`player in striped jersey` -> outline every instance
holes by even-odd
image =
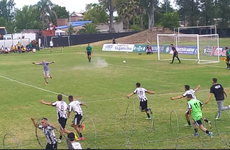
[[[147,103],[147,98],[145,94],[146,93],[152,94],[156,93],[153,91],[149,91],[144,88],[142,88],[140,83],[136,83],[136,89],[134,90],[135,91],[126,96],[128,98],[135,94],[137,94],[139,98],[140,104],[140,108],[141,112],[146,112],[147,116],[146,120],[147,119],[151,119],[151,117],[149,113],[150,112],[152,114],[151,108],[148,108]]]
[[[84,140],[84,138],[81,132],[81,129],[84,130],[84,125],[80,125],[81,120],[83,116],[83,112],[81,108],[81,104],[82,105],[87,107],[88,106],[82,103],[77,100],[74,100],[72,95],[70,95],[69,98],[69,102],[70,102],[69,106],[68,119],[72,110],[75,114],[74,120],[73,122],[73,126],[76,131],[78,134],[80,138],[78,139],[80,140]]]
[[[67,103],[62,100],[62,95],[58,95],[57,98],[58,101],[57,101],[53,103],[49,102],[45,102],[44,100],[40,100],[41,103],[46,105],[56,107],[57,113],[58,123],[59,121],[60,127],[60,136],[58,140],[59,144],[60,143],[62,138],[63,132],[67,134],[71,132],[69,131],[64,127],[66,127],[67,117],[67,111],[68,107]]]
[[[35,127],[40,129],[44,131],[43,132],[45,135],[47,139],[47,142],[46,149],[53,150],[57,149],[57,140],[55,134],[53,130],[55,129],[55,127],[49,123],[47,118],[42,118],[41,123],[41,125],[36,124],[35,119],[34,117],[31,117],[31,119]]]
[[[185,90],[184,94],[180,95],[176,97],[171,97],[171,100],[181,99],[181,98],[185,97],[189,94],[191,94],[193,99],[197,99],[195,95],[195,92],[199,90],[201,86],[199,84],[196,89],[192,90],[194,89],[190,89],[190,86],[188,85],[183,86],[185,87]],[[185,114],[186,120],[187,120],[187,124],[185,124],[185,126],[189,126],[190,128],[191,124],[189,116],[189,110],[188,108]],[[208,123],[209,123],[209,124],[211,128],[211,121],[207,120],[209,119],[204,118],[204,121]]]

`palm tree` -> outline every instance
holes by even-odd
[[[50,1],[52,0],[41,0],[36,4],[39,9],[40,14],[40,18],[42,21],[43,28],[45,28],[45,24],[50,22],[52,13],[55,17],[57,20],[57,17],[56,12],[52,10],[52,7],[55,5]]]
[[[81,28],[78,32],[78,34],[95,34],[99,32],[95,24],[91,23],[87,24],[85,24],[82,29]]]

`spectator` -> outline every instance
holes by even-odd
[[[116,45],[116,41],[114,37],[112,41],[114,45],[115,43]]]
[[[21,53],[21,43],[19,41],[17,44],[18,52]]]
[[[146,54],[153,54],[152,47],[148,45],[147,44],[146,50]]]

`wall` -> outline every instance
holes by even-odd
[[[107,40],[111,40],[111,44],[112,42],[112,38],[118,38],[128,36],[136,33],[138,32],[124,32],[122,33],[113,33],[95,34],[86,34],[76,35],[72,35],[69,37],[69,41],[67,37],[53,37],[53,42],[54,46],[69,46],[69,44],[68,42],[70,42],[70,45],[75,45],[86,44],[100,41]],[[41,43],[42,47],[49,47],[49,43],[52,37],[53,36],[46,36],[48,37],[41,36],[36,39],[38,40],[39,38],[41,39]]]
[[[68,19],[57,19],[57,26],[64,26],[68,24]]]

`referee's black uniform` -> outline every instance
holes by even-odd
[[[180,59],[179,59],[177,50],[176,49],[173,45],[172,43],[171,46],[171,47],[173,51],[173,56],[171,64],[174,62],[175,56],[178,60],[180,64],[181,63]]]

